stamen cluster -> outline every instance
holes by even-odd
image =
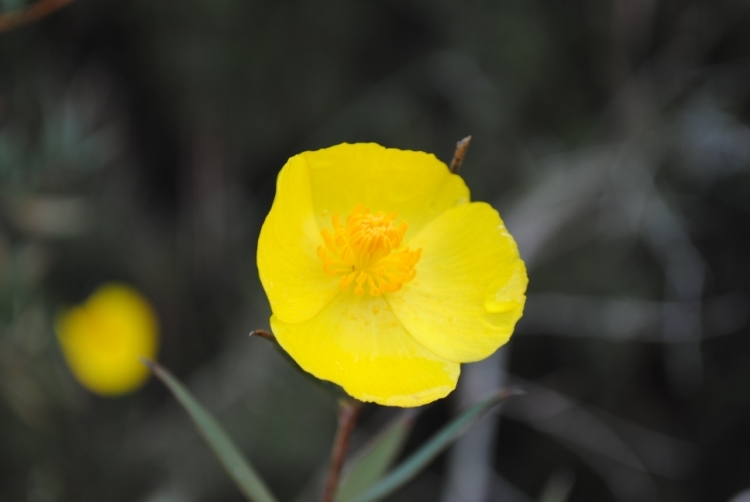
[[[370,209],[358,204],[342,226],[338,213],[332,217],[333,231],[325,229],[321,232],[325,245],[318,246],[317,255],[323,261],[324,272],[333,275],[341,275],[340,288],[346,292],[353,283],[355,295],[364,295],[366,286],[370,295],[379,296],[387,292],[399,291],[404,283],[411,281],[416,275],[415,266],[421,256],[421,250],[399,249],[408,228],[407,222],[396,223],[396,212],[387,214],[383,212],[372,213]]]

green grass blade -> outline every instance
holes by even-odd
[[[277,502],[264,483],[247,461],[235,444],[231,440],[218,422],[212,416],[171,373],[155,362],[145,361],[156,377],[162,381],[185,409],[208,445],[213,451],[226,471],[246,498],[253,502]]]
[[[336,500],[340,502],[348,502],[374,484],[381,478],[393,463],[400,452],[413,426],[417,413],[413,408],[405,411],[389,424],[355,456],[346,472],[337,492]]]
[[[454,441],[466,432],[481,416],[503,400],[513,395],[519,395],[521,391],[514,389],[506,389],[485,400],[474,405],[465,411],[446,426],[417,451],[386,476],[363,493],[355,498],[350,502],[373,502],[381,499],[394,492],[408,482],[420,472],[438,455]]]

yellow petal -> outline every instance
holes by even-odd
[[[486,203],[471,203],[450,209],[434,220],[407,244],[412,248],[422,248],[422,257],[416,267],[416,277],[399,291],[387,295],[387,300],[397,318],[411,335],[432,352],[446,359],[459,362],[477,361],[487,357],[508,340],[523,310],[527,280],[526,271],[514,240],[507,231],[497,212]]]
[[[314,318],[304,323],[294,324],[285,323],[275,316],[271,318],[271,326],[280,344],[303,369],[319,378],[333,382],[343,387],[347,393],[358,399],[390,406],[413,407],[430,402],[445,396],[454,389],[460,372],[459,364],[439,358],[414,341],[395,318],[382,297],[362,297],[349,293],[342,293]]]
[[[449,208],[469,201],[469,190],[459,176],[450,173],[448,167],[433,155],[422,152],[388,149],[376,144],[342,144],[325,149],[299,154],[309,164],[313,206],[321,229],[330,226],[332,216],[337,213],[344,219],[359,203],[373,211],[396,212],[399,220],[408,222],[407,240],[438,215]]]
[[[274,315],[281,320],[294,323],[308,320],[326,306],[339,291],[337,277],[325,274],[322,263],[315,252],[323,242],[312,208],[309,170],[306,162],[300,155],[289,160],[279,174],[277,182],[277,192],[271,209],[261,229],[258,244],[257,262],[260,278],[269,300]]]
[[[98,289],[84,305],[74,308],[59,318],[56,326],[59,342],[68,365],[77,380],[92,392],[106,396],[114,396],[130,392],[140,386],[149,377],[149,371],[141,361],[142,357],[153,359],[157,351],[157,322],[151,307],[141,295],[130,287],[119,285],[108,285]]]

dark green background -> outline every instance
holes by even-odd
[[[335,426],[335,401],[291,370],[263,341],[246,337],[253,328],[267,328],[269,309],[256,274],[255,249],[259,228],[273,198],[275,175],[290,155],[343,142],[374,141],[387,146],[433,152],[447,163],[459,138],[474,135],[462,172],[476,200],[487,200],[501,211],[530,265],[529,307],[506,353],[509,375],[560,393],[643,457],[644,467],[635,469],[582,418],[541,421],[552,405],[509,407],[500,424],[492,469],[517,491],[514,499],[494,489],[490,500],[538,500],[550,480],[574,476],[570,501],[725,501],[750,486],[750,334],[748,326],[750,271],[750,4],[743,1],[621,0],[607,1],[426,1],[79,0],[39,22],[0,34],[0,501],[225,501],[241,499],[164,388],[154,381],[132,396],[111,400],[91,396],[71,379],[54,340],[53,321],[58,309],[82,301],[104,281],[126,281],[152,299],[162,326],[161,362],[176,373],[220,419],[283,500],[294,500],[324,463]],[[443,457],[393,500],[439,500],[449,465]],[[453,396],[426,409],[407,448],[411,450],[451,416],[458,400]],[[377,427],[390,412],[367,408],[358,442]],[[5,11],[23,7],[22,0],[1,2]]]

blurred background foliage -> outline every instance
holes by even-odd
[[[336,401],[292,370],[264,341],[246,337],[251,330],[268,326],[269,309],[258,280],[254,255],[259,228],[273,198],[275,175],[290,155],[343,142],[374,141],[387,146],[428,151],[449,162],[456,140],[474,135],[462,172],[475,197],[498,207],[528,263],[531,280],[526,314],[509,346],[487,362],[466,366],[458,392],[423,411],[406,449],[413,449],[461,406],[508,382],[526,387],[528,396],[513,399],[391,500],[400,501],[740,501],[750,486],[750,336],[750,4],[743,0],[516,0],[286,1],[216,0],[78,0],[73,2],[8,0],[1,2],[0,32],[0,501],[238,501],[241,497],[165,389],[153,381],[132,396],[109,400],[90,395],[73,380],[56,345],[53,324],[61,309],[81,302],[100,284],[116,280],[133,285],[152,301],[161,323],[161,362],[176,373],[219,418],[282,500],[314,500],[335,427]],[[391,416],[394,410],[366,408],[355,447]],[[62,7],[21,23],[17,12],[46,5]]]

